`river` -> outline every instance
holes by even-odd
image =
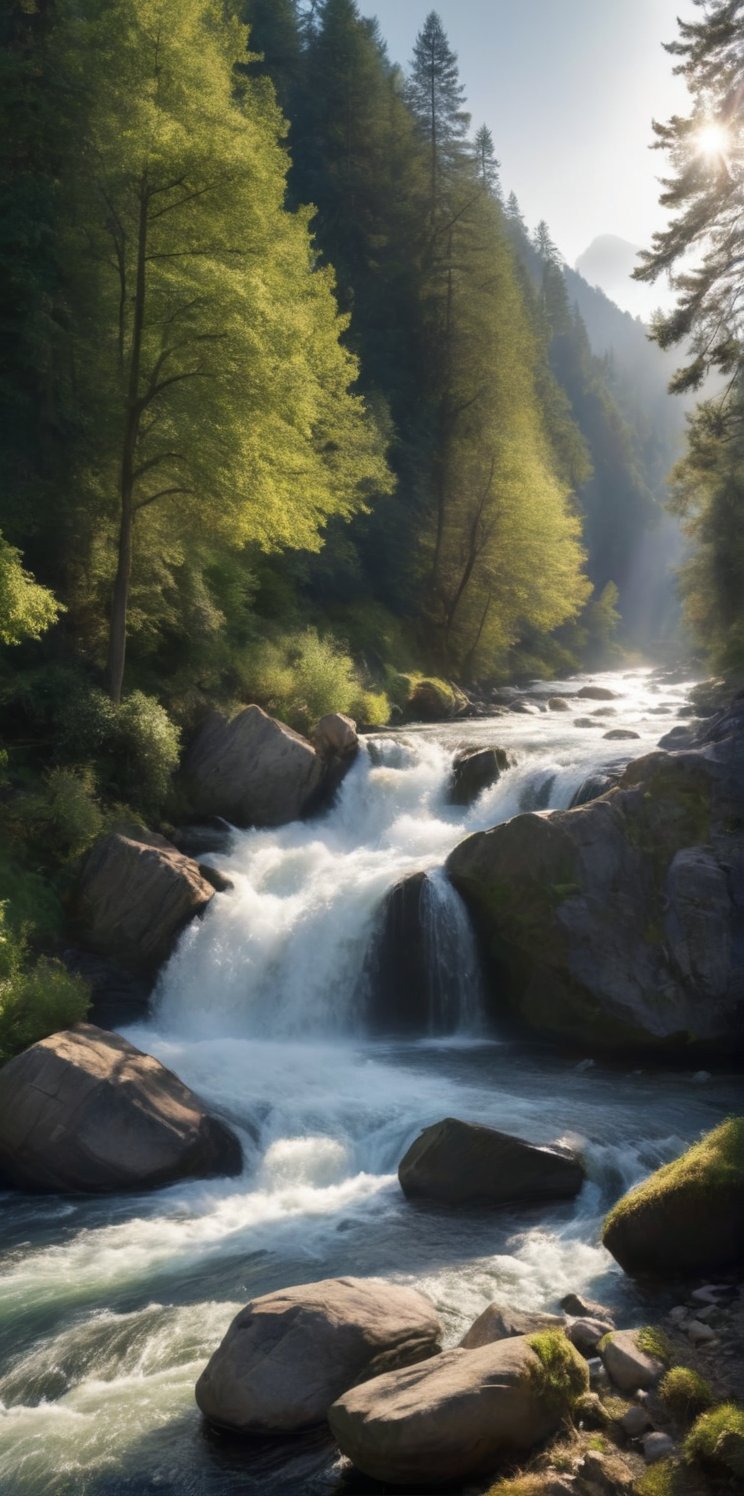
[[[544,711],[377,734],[367,740],[331,811],[319,819],[274,830],[236,833],[229,855],[212,859],[235,883],[185,933],[159,984],[152,1020],[126,1031],[128,1038],[169,1065],[242,1134],[246,1162],[240,1178],[185,1184],[151,1194],[95,1199],[3,1195],[0,1294],[0,1491],[6,1496],[132,1496],[157,1490],[177,1496],[325,1496],[340,1489],[335,1453],[322,1435],[282,1446],[248,1446],[205,1430],[192,1398],[195,1379],[241,1305],[269,1289],[340,1274],[376,1275],[419,1286],[434,1298],[452,1344],[489,1301],[551,1311],[568,1290],[586,1291],[642,1322],[644,1301],[598,1243],[602,1216],[617,1195],[735,1107],[738,1081],[720,1074],[701,1084],[692,1074],[606,1066],[590,1054],[567,1056],[485,1030],[481,1011],[477,955],[461,904],[441,878],[434,877],[442,982],[427,1034],[410,1043],[367,1037],[363,1024],[365,959],[381,898],[398,879],[415,869],[436,869],[462,837],[536,805],[565,808],[584,779],[602,766],[648,751],[684,713],[688,687],[638,670],[595,677],[618,694],[610,704],[578,700],[569,712]],[[418,1209],[405,1202],[396,1181],[397,1162],[422,1126],[450,1113],[542,1141],[570,1140],[582,1148],[589,1177],[575,1202],[509,1212],[460,1214]],[[447,805],[446,789],[454,753],[463,745],[500,744],[517,762],[468,811]],[[585,678],[536,687],[545,695],[578,690]],[[602,735],[615,726],[633,729],[639,740],[613,743]]]

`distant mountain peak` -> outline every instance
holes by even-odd
[[[617,235],[608,233],[597,236],[575,262],[575,269],[590,285],[598,287],[622,308],[633,315],[647,319],[659,300],[658,291],[633,281],[632,274],[638,262],[639,246]]]

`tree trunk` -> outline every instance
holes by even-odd
[[[118,705],[122,696],[126,654],[128,604],[132,559],[134,512],[135,463],[141,415],[139,389],[146,292],[146,264],[149,196],[146,173],[140,187],[136,282],[128,386],[120,470],[120,522],[117,567],[112,600],[108,658],[109,691],[112,701]]]

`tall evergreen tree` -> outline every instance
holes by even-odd
[[[412,65],[408,85],[408,97],[413,113],[419,122],[426,141],[429,160],[429,215],[433,223],[443,205],[443,194],[452,180],[452,173],[464,156],[464,142],[470,118],[464,108],[465,90],[460,81],[457,58],[451,49],[438,14],[431,10],[415,42]]]
[[[483,186],[489,190],[494,197],[501,201],[502,195],[499,175],[500,163],[496,158],[493,137],[487,126],[483,125],[478,130],[474,139],[474,153],[478,175]]]

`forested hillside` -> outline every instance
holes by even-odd
[[[348,710],[364,725],[380,725],[404,705],[422,674],[464,685],[603,663],[648,643],[657,623],[638,627],[638,559],[657,527],[669,443],[616,358],[593,351],[578,302],[586,293],[563,265],[545,224],[529,233],[513,196],[505,203],[490,131],[470,121],[456,59],[435,12],[424,22],[407,75],[391,63],[376,24],[362,18],[353,0],[329,0],[306,11],[294,0],[124,0],[113,7],[96,0],[11,1],[2,14],[2,425],[0,429],[0,700],[5,788],[0,899],[11,898],[7,969],[20,970],[22,945],[54,941],[70,868],[110,816],[178,814],[172,779],[182,743],[209,709],[256,701],[305,731],[329,708]]]

